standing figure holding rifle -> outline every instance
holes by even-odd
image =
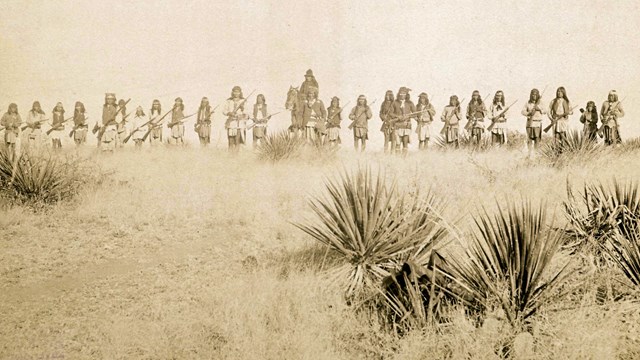
[[[418,112],[416,120],[417,122],[417,127],[416,132],[418,136],[419,145],[419,149],[423,150],[427,149],[430,138],[431,129],[430,128],[433,121],[433,117],[435,116],[435,109],[430,102],[427,94],[424,92],[419,95],[418,99],[418,103],[416,106],[416,111]]]
[[[541,140],[542,135],[542,121],[543,117],[547,112],[546,107],[542,101],[539,90],[535,89],[531,89],[529,101],[525,105],[521,113],[522,115],[527,117],[526,127],[528,151],[530,157],[533,152],[533,150],[537,148]]]
[[[126,113],[126,103],[124,99],[120,99],[118,102],[119,111],[117,112],[115,120],[117,125],[116,144],[117,147],[124,147],[124,140],[128,135],[128,129],[126,125],[126,118],[129,116]]]
[[[397,136],[395,132],[395,128],[393,124],[392,116],[393,106],[395,99],[393,91],[387,90],[385,94],[385,98],[381,105],[379,114],[382,124],[380,131],[384,133],[384,152],[389,153],[395,151],[397,140]]]
[[[469,103],[467,108],[466,117],[469,123],[465,128],[470,131],[471,138],[477,147],[480,143],[485,129],[484,123],[484,119],[487,112],[486,107],[480,95],[479,91],[475,90],[472,94],[472,98]]]
[[[102,148],[103,151],[109,151],[113,152],[115,149],[117,129],[117,125],[115,119],[119,108],[116,105],[116,98],[114,93],[107,93],[105,97],[105,103],[103,106],[102,119],[102,123],[99,130],[98,142],[98,146]]]
[[[550,104],[549,113],[551,119],[554,126],[554,135],[556,140],[560,140],[560,144],[556,146],[559,151],[566,141],[567,132],[569,127],[568,124],[569,116],[573,114],[572,108],[564,87],[558,87],[556,94],[556,98],[553,99]]]
[[[401,87],[398,92],[396,100],[393,105],[392,115],[392,119],[398,142],[395,146],[402,146],[402,153],[406,155],[408,152],[408,147],[410,143],[411,125],[411,119],[416,117],[416,108],[413,102],[408,99],[409,89],[405,87]],[[397,147],[396,150],[400,150]]]
[[[197,114],[196,122],[195,126],[195,130],[198,135],[200,142],[201,146],[206,146],[210,144],[211,126],[211,117],[213,113],[207,97],[203,97],[199,108]]]
[[[184,106],[183,101],[179,96],[175,101],[173,110],[171,114],[171,122],[172,123],[168,124],[171,133],[170,140],[170,144],[177,145],[177,144],[184,145],[184,136],[185,128],[182,119],[185,118],[184,113]]]
[[[35,101],[32,106],[32,109],[28,112],[27,116],[25,132],[26,142],[27,148],[36,150],[40,149],[44,141],[41,127],[43,122],[47,120],[45,117],[45,112],[43,111],[39,102]]]
[[[52,145],[54,149],[61,149],[62,145],[61,141],[63,136],[63,132],[65,127],[64,123],[65,121],[64,117],[65,111],[61,102],[58,102],[52,112],[51,129],[47,132],[52,140]]]
[[[159,122],[162,116],[161,104],[159,100],[155,99],[157,100],[153,100],[152,107],[150,110],[149,120],[151,121],[149,125],[150,126],[149,135],[151,145],[154,146],[162,143],[163,139],[163,132],[162,123]]]
[[[253,120],[255,125],[253,127],[253,147],[255,148],[258,144],[263,142],[266,135],[267,122],[271,118],[268,114],[266,100],[263,94],[258,94],[256,98],[256,102],[253,107]]]
[[[584,124],[583,133],[584,137],[591,141],[596,142],[597,141],[598,123],[599,117],[598,119],[597,109],[594,101],[589,101],[586,106],[586,110],[581,108],[580,110],[582,114],[580,118],[580,123]]]
[[[455,147],[459,149],[459,123],[461,119],[460,108],[460,102],[455,94],[450,97],[450,104],[445,107],[441,116],[441,121],[445,123],[444,127],[440,133],[444,136],[447,144],[455,143]]]
[[[305,130],[305,138],[310,141],[315,138],[317,134],[322,133],[318,131],[324,129],[324,123],[326,120],[326,109],[322,101],[318,99],[318,95],[317,88],[309,87],[307,94],[307,101],[301,105],[300,114],[302,119],[302,123]]]
[[[349,128],[353,128],[354,140],[354,147],[356,151],[364,152],[366,148],[366,142],[368,139],[368,122],[372,117],[372,112],[367,103],[367,99],[364,95],[360,95],[357,99],[357,104],[352,109],[348,118],[353,121]]]
[[[135,116],[133,120],[133,134],[131,134],[131,138],[133,138],[136,149],[140,149],[144,141],[144,136],[147,131],[147,125],[148,121],[146,119],[146,115],[143,110],[142,106],[138,106],[136,110]]]
[[[88,130],[88,124],[86,123],[85,108],[82,102],[77,101],[75,105],[73,121],[74,121],[74,127],[71,135],[73,136],[74,141],[78,146],[86,142],[86,138]]]
[[[22,123],[21,117],[18,113],[18,109],[17,104],[11,103],[8,108],[8,111],[4,114],[0,120],[0,124],[4,129],[4,143],[12,157],[16,152],[17,141],[20,133],[20,126]]]
[[[606,101],[602,104],[601,113],[602,122],[604,129],[605,144],[609,145],[618,144],[622,142],[620,134],[620,125],[619,119],[624,117],[625,113],[622,107],[622,103],[618,100],[618,96],[616,90],[611,90]]]
[[[492,145],[502,145],[506,143],[507,137],[507,128],[506,124],[507,120],[506,116],[505,99],[503,91],[498,90],[495,94],[490,110],[492,122],[491,129]]]
[[[229,151],[238,153],[240,145],[245,143],[244,130],[245,132],[245,124],[248,117],[245,111],[245,104],[246,100],[243,96],[241,88],[238,86],[234,86],[232,90],[231,97],[227,99],[223,112],[224,115],[228,117],[225,123],[225,128],[227,132],[229,147]]]
[[[331,101],[330,105],[327,109],[327,137],[330,145],[336,147],[341,143],[340,135],[341,123],[342,119],[341,114],[340,102],[339,98],[334,96]]]

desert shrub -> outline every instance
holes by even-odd
[[[499,205],[496,215],[491,215],[485,210],[474,218],[478,231],[473,234],[464,258],[451,258],[450,275],[456,281],[458,297],[475,312],[482,313],[496,306],[502,310],[510,324],[516,329],[523,329],[534,314],[544,305],[554,301],[554,291],[565,275],[565,266],[554,268],[553,261],[562,243],[562,232],[554,230],[546,225],[547,215],[544,206],[534,207],[527,200],[520,203],[509,200],[506,207]]]
[[[568,199],[564,204],[565,214],[571,225],[571,232],[573,236],[573,241],[570,245],[574,250],[594,254],[596,260],[602,262],[604,253],[603,248],[616,233],[622,233],[630,228],[635,228],[640,217],[640,194],[637,181],[619,182],[614,178],[609,184],[597,183],[585,184],[582,194],[579,198],[574,194],[569,183],[567,187]]]
[[[276,132],[268,133],[263,141],[257,147],[258,158],[261,160],[265,160],[274,162],[299,157],[301,149],[304,145],[305,140],[301,137],[291,136],[289,132],[285,130]]]
[[[595,141],[585,137],[581,131],[573,130],[568,132],[565,140],[554,140],[551,136],[550,140],[544,141],[540,144],[538,151],[541,158],[552,165],[559,166],[567,164],[571,161],[584,159],[585,160],[593,158],[598,153],[602,150],[602,146]]]
[[[423,195],[418,192],[409,193],[400,191],[394,179],[388,185],[385,180],[385,175],[379,172],[374,175],[370,168],[360,167],[353,171],[343,170],[337,178],[326,180],[327,194],[311,199],[309,203],[316,218],[293,224],[321,243],[328,246],[339,254],[345,263],[334,270],[337,278],[344,286],[345,296],[349,299],[372,292],[379,288],[381,281],[393,271],[399,269],[404,262],[411,260],[419,264],[424,264],[430,259],[433,248],[443,240],[447,232],[441,224],[440,214],[446,205],[429,191]]]
[[[14,203],[25,204],[36,207],[53,204],[59,201],[72,198],[80,191],[81,187],[91,179],[87,169],[87,162],[79,158],[65,157],[49,153],[22,152],[16,156],[11,156],[5,151],[0,151],[0,189],[3,197]]]
[[[611,246],[605,248],[615,264],[622,272],[636,289],[640,290],[640,218],[635,218],[635,223],[630,223],[624,226],[622,231],[617,232],[609,239]]]
[[[636,137],[624,141],[620,149],[623,152],[629,152],[636,151],[640,150],[640,137]]]
[[[479,144],[475,144],[470,135],[466,131],[462,131],[459,136],[459,149],[471,151],[484,151],[489,150],[492,146],[490,133],[488,136],[485,132]],[[439,136],[435,139],[434,143],[437,149],[442,150],[450,150],[455,149],[455,143],[447,143],[444,137]]]

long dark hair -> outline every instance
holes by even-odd
[[[38,113],[44,115],[45,113],[40,105],[39,101],[34,101],[33,106],[32,104],[32,109],[30,110],[33,114]],[[39,110],[36,111],[35,109],[36,105],[38,106]]]
[[[151,109],[150,110],[150,114],[152,115],[154,114],[154,110],[153,106],[156,102],[158,105],[157,113],[160,114],[162,113],[161,107],[161,103],[156,99],[157,100],[153,100]]]
[[[560,87],[556,90],[556,100],[557,98],[557,93],[558,91],[562,91],[563,95],[563,98],[568,102],[570,102],[567,95],[565,88],[562,86]]]
[[[597,121],[598,117],[597,109],[596,105],[594,101],[588,101],[585,112],[588,112],[589,110],[589,105],[593,105],[591,113],[592,115],[592,121],[595,120]]]
[[[505,100],[504,93],[502,90],[498,90],[494,95],[493,104],[496,105],[499,103],[504,107],[505,103]],[[499,101],[497,100],[498,94],[502,94],[502,99]]]

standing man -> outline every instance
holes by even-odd
[[[340,102],[339,98],[334,96],[331,101],[330,105],[327,109],[327,134],[328,140],[330,145],[336,147],[341,143],[340,135],[341,123],[342,119],[341,114]]]
[[[315,78],[312,69],[307,69],[304,82],[300,86],[299,94],[300,102],[303,103],[307,100],[307,95],[312,88],[316,93],[316,97],[320,96],[319,95],[319,87],[318,83]]]
[[[444,127],[441,133],[444,135],[447,144],[454,143],[456,148],[459,148],[459,123],[461,119],[461,115],[460,102],[455,94],[450,97],[450,104],[444,108],[443,112],[441,116],[441,121],[445,123]]]
[[[194,129],[196,132],[198,134],[201,146],[205,147],[210,144],[211,124],[211,117],[213,113],[207,97],[203,97],[199,108],[197,114],[196,124]]]
[[[555,123],[554,129],[554,133],[557,140],[560,140],[560,145],[558,145],[557,150],[560,150],[566,139],[568,128],[569,115],[573,114],[569,100],[564,87],[559,87],[556,93],[556,97],[551,101],[549,113],[551,118]]]
[[[380,130],[384,135],[384,153],[390,153],[395,151],[396,144],[397,140],[397,136],[395,132],[395,127],[394,127],[392,118],[393,114],[394,94],[391,90],[387,90],[385,94],[384,100],[381,105],[380,109],[379,116],[382,121],[382,125]]]
[[[302,123],[305,129],[305,138],[308,140],[313,140],[318,133],[318,129],[324,128],[324,123],[326,120],[326,109],[322,101],[318,99],[318,94],[317,89],[312,87],[307,91],[307,101],[302,106],[300,115],[302,119]]]
[[[417,127],[416,132],[418,136],[419,144],[419,149],[424,150],[427,148],[430,137],[430,127],[436,112],[434,107],[430,102],[427,94],[424,92],[419,95],[418,102],[415,110],[419,112],[416,119],[417,123]]]
[[[4,133],[4,143],[12,157],[16,154],[16,145],[20,132],[20,126],[22,123],[21,117],[18,113],[18,109],[17,104],[11,103],[8,108],[8,111],[4,114],[0,120],[0,125],[5,128]]]
[[[50,136],[52,140],[52,144],[54,149],[61,149],[62,147],[61,141],[63,137],[63,132],[65,128],[64,121],[64,117],[65,111],[61,102],[58,102],[54,108],[52,112],[52,116]]]
[[[138,106],[133,120],[133,130],[134,132],[131,137],[133,138],[135,145],[135,149],[140,149],[144,141],[144,136],[148,129],[146,125],[145,126],[146,121],[146,117],[142,106]]]
[[[253,107],[253,120],[255,125],[253,127],[253,148],[257,147],[258,144],[263,142],[266,135],[266,131],[267,123],[270,118],[270,115],[268,115],[266,100],[263,94],[258,94],[256,98],[256,102]]]
[[[46,120],[45,116],[45,112],[43,111],[39,102],[35,101],[32,106],[32,109],[28,113],[26,122],[27,122],[28,131],[26,131],[26,140],[27,148],[30,149],[39,150],[43,144],[44,139],[41,127],[43,122]]]
[[[153,146],[157,145],[162,144],[163,138],[163,132],[162,123],[159,122],[162,116],[161,103],[157,100],[153,100],[152,107],[150,110],[149,120],[151,120],[150,125],[150,144]]]
[[[477,146],[481,145],[480,144],[485,127],[484,126],[484,120],[487,111],[479,92],[480,91],[475,90],[472,94],[472,98],[468,105],[467,110],[466,117],[470,124],[471,129],[470,133],[472,139]]]
[[[353,121],[352,125],[354,137],[354,147],[357,152],[359,149],[359,142],[360,144],[360,151],[364,152],[366,148],[366,142],[368,139],[368,122],[372,117],[372,113],[370,108],[367,104],[367,100],[364,95],[360,95],[357,100],[357,104],[350,112],[349,119]]]
[[[397,139],[402,148],[403,155],[408,154],[408,146],[410,143],[411,123],[411,119],[416,117],[416,108],[413,102],[407,98],[409,90],[405,87],[401,87],[398,92],[396,101],[394,102],[392,114],[392,119],[394,122],[394,127],[397,135]]]
[[[525,105],[521,113],[522,115],[527,117],[526,129],[527,137],[527,141],[529,156],[530,157],[533,152],[533,150],[537,148],[540,142],[541,138],[542,121],[543,117],[546,113],[546,108],[542,102],[539,90],[535,89],[531,89],[529,101]]]
[[[505,100],[503,91],[500,90],[495,93],[494,98],[492,104],[490,108],[491,115],[491,119],[493,119],[493,127],[491,130],[492,142],[492,146],[497,144],[501,146],[506,143],[507,135],[507,131],[506,120],[507,122],[506,114],[501,114],[505,109]]]
[[[245,111],[245,104],[246,100],[243,96],[241,88],[238,86],[234,86],[232,90],[231,97],[226,100],[223,114],[228,117],[225,124],[225,130],[226,128],[229,144],[229,152],[238,152],[240,145],[245,143],[244,134],[245,128],[244,126],[248,117],[247,113]]]
[[[597,108],[594,101],[588,101],[585,109],[580,109],[582,114],[580,118],[580,122],[584,125],[583,129],[583,133],[584,137],[595,143],[597,141],[598,123],[598,117]]]
[[[127,133],[126,119],[128,115],[126,113],[126,102],[123,98],[118,101],[118,107],[120,110],[116,115],[115,121],[117,130],[116,137],[116,147],[124,147],[124,138],[126,138],[128,134]]]
[[[171,136],[170,137],[170,144],[177,145],[184,145],[184,132],[185,128],[181,120],[185,117],[183,112],[184,108],[183,100],[179,97],[175,99],[174,106],[171,115],[171,123],[167,124],[170,129]]]
[[[86,137],[88,130],[88,125],[86,122],[85,108],[82,102],[77,101],[75,105],[73,121],[74,121],[73,137],[76,144],[78,146],[86,142]]]
[[[103,105],[102,120],[102,125],[100,128],[100,135],[98,139],[98,144],[102,149],[104,151],[109,151],[113,152],[115,150],[117,130],[116,115],[117,110],[115,93],[107,93],[105,97],[105,104]]]
[[[620,125],[619,119],[624,117],[625,113],[622,107],[622,105],[618,98],[617,92],[615,90],[611,90],[606,101],[603,103],[600,114],[604,128],[605,142],[608,145],[619,144],[622,142],[620,134]]]

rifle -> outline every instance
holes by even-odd
[[[242,100],[238,105],[234,107],[234,110],[229,114],[231,115],[227,115],[228,117],[235,118],[237,112],[244,104],[249,98],[256,90],[254,89],[248,96],[243,99]],[[237,126],[239,129],[239,119],[234,120],[230,120],[228,119],[226,125],[225,123],[225,127],[226,129],[229,124],[230,126],[230,121],[238,121]]]
[[[550,125],[545,128],[544,131],[546,133],[554,126],[556,125],[559,118],[557,119],[552,119],[549,113],[549,117],[551,121]],[[573,112],[574,109],[579,105],[575,105],[577,106],[572,107],[569,113]],[[567,117],[569,116],[568,114],[564,114],[563,117]]]
[[[184,123],[188,118],[192,117],[197,114],[197,112],[192,114],[191,114],[182,118],[182,119],[175,121],[173,121],[167,124],[167,127],[170,128],[171,128],[176,125]]]
[[[449,120],[450,122],[451,117],[455,115],[455,113],[454,113],[447,119],[446,120],[444,125],[440,132],[440,133],[443,137],[446,133],[446,130],[449,125]],[[460,104],[464,103],[465,99],[464,97],[463,100],[459,102],[459,103],[456,107],[457,110],[460,111]]]
[[[209,115],[204,121],[210,121],[211,116],[215,113],[215,110],[221,105],[219,104],[212,109]],[[194,127],[194,129],[197,133],[199,126],[200,128],[201,124],[200,122],[197,122]]]
[[[24,131],[28,128],[39,124],[45,121],[47,121],[50,119],[42,119],[37,121],[32,124],[28,124],[22,127],[21,130]]]
[[[167,111],[164,115],[160,117],[156,123],[149,127],[149,128],[143,137],[142,140],[144,142],[153,130],[156,129],[162,125],[161,123],[163,119],[176,109],[175,105],[171,110]]]
[[[474,117],[474,120],[469,120],[466,124],[464,129],[468,132],[470,128],[473,128],[477,122],[477,121]],[[491,93],[488,93],[485,97],[482,102],[483,105],[486,104],[486,101]],[[485,108],[486,110],[486,105]]]
[[[127,105],[130,102],[131,98],[129,98],[123,105],[122,107],[118,106],[116,109],[115,115],[113,119],[111,119],[99,129],[98,138],[99,139],[101,139],[105,131],[107,126],[111,125],[112,122],[115,122],[115,118],[122,108],[123,107]]]
[[[129,140],[133,135],[136,132],[141,128],[145,126],[146,126],[154,120],[152,119],[151,119],[147,121],[147,122],[131,131],[131,132],[128,136],[123,139],[123,143],[127,143]],[[143,140],[144,142],[144,139]]]
[[[73,119],[73,116],[63,120],[60,124],[56,125],[56,127],[53,127],[48,130],[47,130],[46,134],[49,135],[53,132],[53,131],[58,130],[59,126],[72,119]]]
[[[73,136],[77,129],[85,125],[85,124],[81,125],[75,126],[74,127],[69,134],[70,139],[72,136],[73,138]],[[85,120],[86,121],[89,117],[86,117]]]
[[[278,111],[277,113],[271,114],[266,117],[266,121],[268,122],[272,116],[274,116],[282,112],[283,111]],[[255,119],[254,122],[247,127],[247,130],[249,130],[256,126]]]
[[[492,123],[487,127],[487,131],[491,132],[495,124],[495,121],[504,115],[518,100],[517,100],[507,107],[500,113],[496,116],[492,118],[491,119]]]
[[[351,124],[348,127],[348,129],[353,129],[354,125],[355,127],[355,123],[357,119],[357,118],[353,120],[352,120]],[[369,108],[370,109],[377,100],[377,97],[369,106],[369,104],[367,105]]]
[[[609,116],[608,114],[616,110],[617,109],[619,104],[623,102],[626,98],[625,96],[625,98],[618,102],[616,104],[613,108],[608,109],[607,115],[605,116]],[[603,123],[597,131],[598,135],[602,138],[604,137],[604,132],[605,124]],[[617,128],[617,118],[615,118],[616,126]],[[605,114],[601,114],[603,117],[604,118]]]

